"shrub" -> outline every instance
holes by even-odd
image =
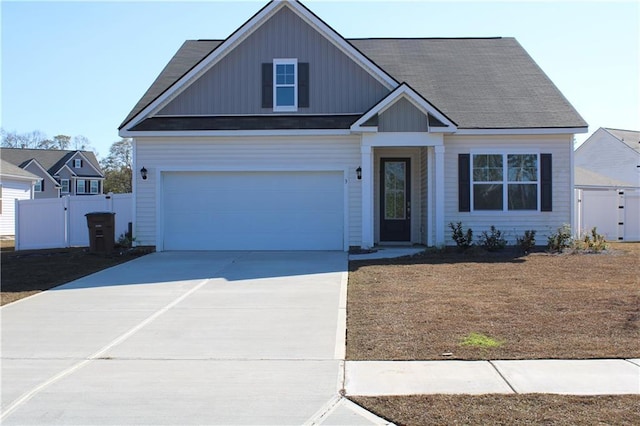
[[[126,249],[132,248],[133,243],[135,240],[135,238],[132,238],[130,234],[128,232],[120,235],[116,244],[119,247],[124,248],[128,248]]]
[[[562,252],[564,249],[572,247],[573,243],[570,226],[567,223],[558,228],[556,232],[550,235],[547,240],[548,244],[547,245],[549,251],[554,252]]]
[[[517,236],[516,239],[517,246],[521,248],[524,253],[528,253],[535,245],[535,240],[536,230],[526,230],[523,236]]]
[[[607,245],[605,239],[603,235],[597,233],[597,228],[593,227],[590,232],[584,235],[576,248],[597,253],[607,249]]]
[[[480,245],[484,248],[489,251],[496,251],[501,250],[505,248],[507,243],[503,235],[502,231],[496,229],[496,227],[492,225],[489,232],[483,230],[479,239]]]
[[[457,222],[454,226],[454,223],[450,221],[449,226],[452,231],[452,238],[456,243],[458,248],[463,251],[473,246],[473,233],[471,228],[467,229],[467,231],[463,233],[462,226],[462,222]]]

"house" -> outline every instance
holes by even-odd
[[[587,232],[594,227],[609,240],[618,241],[640,241],[640,131],[635,131],[605,128],[599,128],[574,151],[576,201],[576,223],[578,232]]]
[[[40,178],[34,188],[34,199],[49,198],[55,198],[66,195],[94,195],[103,193],[103,185],[104,175],[93,152],[76,150],[54,150],[34,149],[0,148],[0,157],[7,162],[34,174]]]
[[[345,39],[299,1],[271,1],[225,40],[194,40],[185,42],[120,125],[119,136],[134,138],[134,231],[137,244],[155,245],[157,250],[345,250],[353,246],[367,248],[380,244],[419,244],[434,246],[453,243],[447,225],[458,221],[478,232],[495,225],[512,239],[534,228],[541,239],[573,219],[572,143],[574,134],[587,132],[587,124],[514,38],[402,39]]]
[[[39,177],[31,173],[5,161],[6,160],[0,159],[0,235],[15,235],[15,201],[29,199],[33,198],[33,187],[39,179]]]

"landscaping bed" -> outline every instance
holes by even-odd
[[[73,248],[38,250],[29,250],[14,252],[6,242],[1,252],[0,304],[3,305],[99,271],[144,255],[152,250],[144,248],[115,250],[111,255],[89,253],[88,248]]]
[[[534,359],[635,358],[640,357],[640,302],[638,261],[640,254],[640,243],[614,243],[607,252],[596,254],[551,254],[541,251],[525,256],[511,249],[493,253],[475,249],[461,253],[452,248],[409,258],[350,262],[347,314],[347,360]]]
[[[634,395],[602,396],[578,396],[535,394],[526,395],[433,395],[390,397],[350,397],[353,401],[382,417],[399,425],[547,425],[560,426],[589,425],[640,425],[640,396]]]

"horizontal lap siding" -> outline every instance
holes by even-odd
[[[536,243],[544,246],[548,235],[564,224],[571,224],[571,206],[573,199],[571,188],[571,163],[572,135],[555,135],[551,136],[503,136],[493,137],[445,136],[444,142],[445,148],[445,234],[448,244],[453,244],[448,223],[461,221],[464,228],[472,228],[477,239],[483,230],[488,230],[492,224],[505,233],[509,242],[514,243],[516,236],[522,236],[525,230],[537,230]],[[551,153],[553,165],[552,175],[553,195],[553,212],[498,212],[494,214],[487,212],[458,212],[458,154],[465,153],[483,148],[489,150],[513,149],[522,150],[530,149],[534,152]]]
[[[136,138],[136,169],[144,167],[148,170],[148,179],[143,181],[138,173],[136,177],[137,181],[136,214],[136,241],[141,245],[156,245],[156,207],[157,171],[161,169],[169,169],[173,171],[258,170],[347,170],[349,182],[347,186],[348,194],[347,206],[349,215],[349,245],[361,245],[361,222],[360,218],[361,200],[360,181],[356,180],[355,170],[360,164],[360,143],[358,137],[259,137],[238,139],[234,138],[208,138],[171,139],[167,138]]]

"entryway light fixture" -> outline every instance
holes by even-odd
[[[357,179],[360,180],[362,179],[362,168],[360,167],[359,166],[356,170]]]
[[[143,180],[146,180],[147,178],[147,169],[143,166],[140,170],[141,176]]]

